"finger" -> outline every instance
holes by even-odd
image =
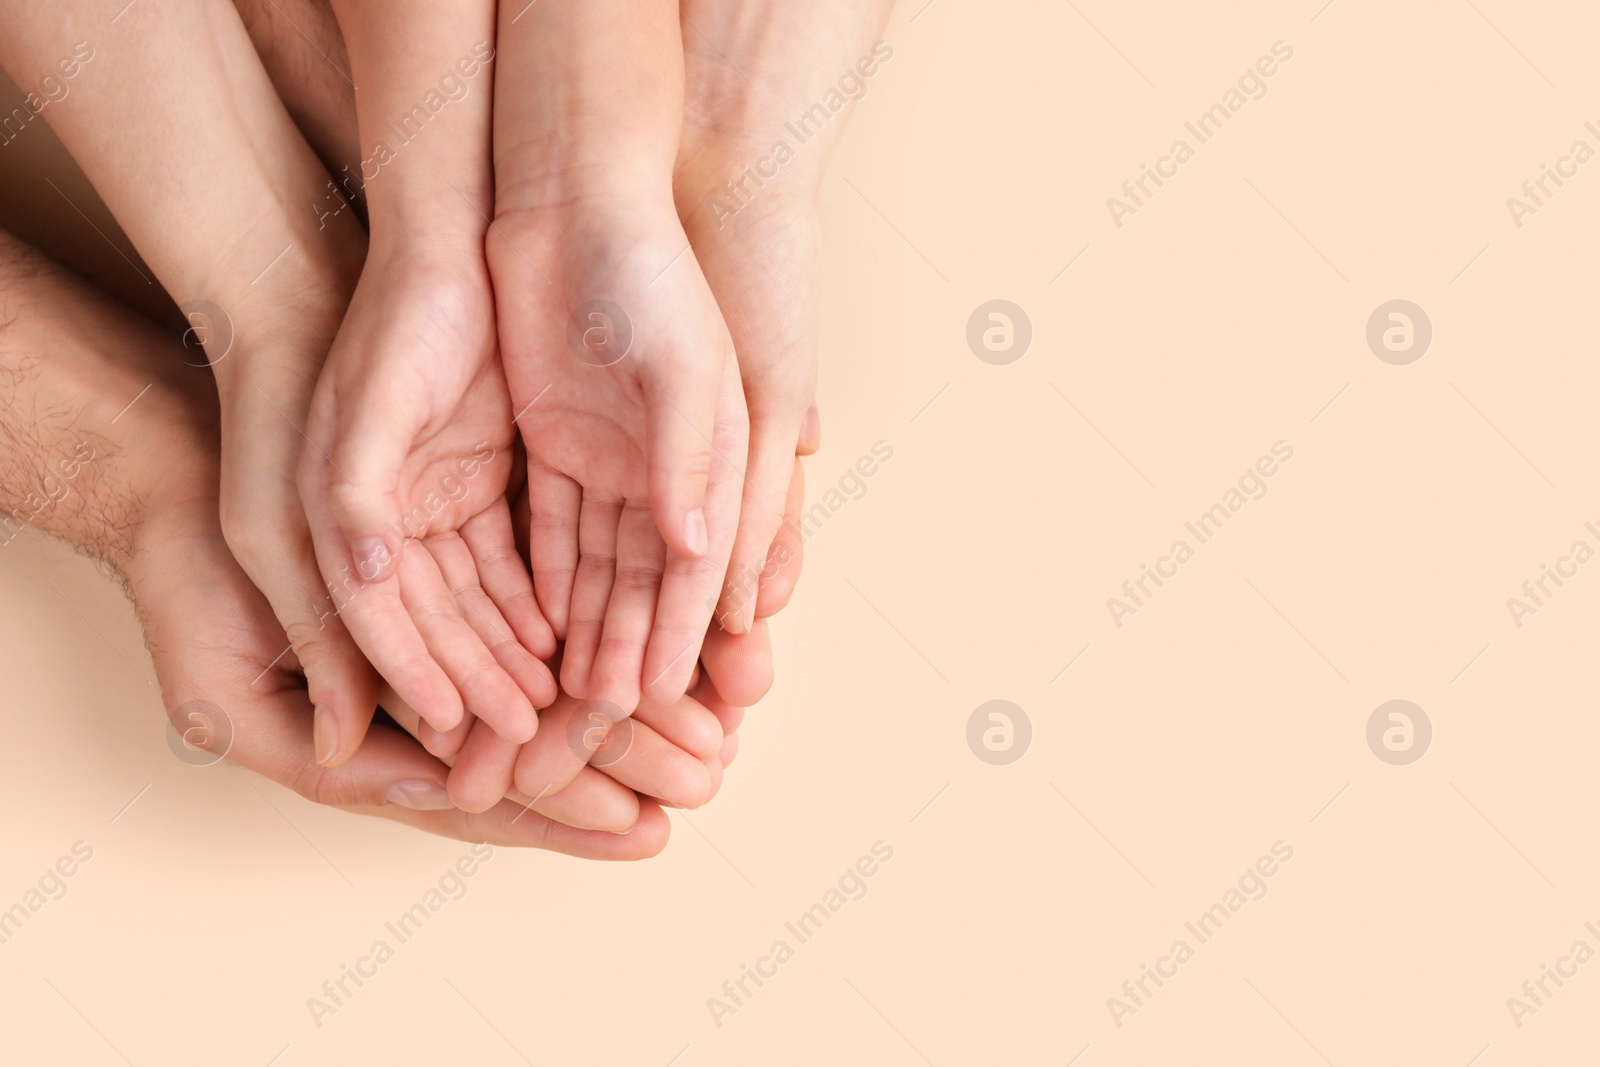
[[[745,716],[746,708],[728,702],[715,688],[708,677],[694,689],[690,695],[716,717],[724,737],[724,746],[727,738],[736,734]]]
[[[624,506],[617,528],[617,560],[602,634],[590,674],[587,697],[616,704],[624,713],[631,713],[639,704],[642,669],[663,576],[666,550],[647,508],[639,505]]]
[[[264,593],[286,635],[285,660],[291,653],[303,672],[314,711],[313,722],[314,749],[318,762],[333,767],[347,761],[360,746],[375,712],[378,676],[339,615],[340,601],[321,584],[309,536],[302,526],[298,536],[285,537],[274,551],[263,553],[246,546],[234,548],[241,559],[249,558],[248,575]]]
[[[729,634],[714,627],[708,635],[701,656],[707,679],[718,694],[734,705],[747,707],[758,702],[770,689],[773,679],[773,669],[769,627],[765,619],[758,619],[750,633],[742,635]]]
[[[528,565],[518,552],[508,503],[497,501],[493,506],[462,524],[460,534],[472,556],[479,582],[524,647],[538,659],[547,659],[555,653],[556,639],[551,626],[538,605]]]
[[[784,508],[784,520],[769,550],[756,604],[756,618],[769,617],[786,606],[799,579],[803,561],[804,530],[801,511],[803,507],[805,482],[802,462],[795,458]]]
[[[417,709],[434,729],[446,732],[460,723],[464,710],[460,692],[433,656],[405,605],[399,582],[363,583],[349,571],[346,578],[355,583],[344,591],[340,613],[360,648],[377,671],[409,705]],[[401,550],[401,556],[426,555],[426,551],[410,542],[413,551]]]
[[[629,718],[618,721],[609,742],[591,759],[607,774],[623,785],[645,796],[656,798],[672,806],[696,808],[708,801],[713,794],[713,784],[710,772],[704,762],[668,741],[645,723]]]
[[[535,801],[514,789],[509,798],[522,804],[528,809],[575,828],[600,830],[616,834],[628,834],[640,820],[640,798],[634,791],[622,785],[604,773],[591,767],[583,767],[566,787]]]
[[[589,761],[590,756],[607,735],[612,717],[592,703],[580,701],[563,692],[554,704],[540,712],[540,729],[532,741],[522,746],[515,763],[513,780],[517,790],[529,797],[540,798],[556,794],[566,787]],[[599,720],[591,719],[598,713]]]
[[[644,701],[634,713],[634,717],[654,730],[667,741],[698,759],[705,760],[716,756],[723,742],[723,728],[716,715],[696,699],[680,699],[664,706]]]
[[[708,485],[719,424],[723,380],[732,362],[731,343],[726,340],[725,326],[717,353],[700,351],[665,353],[645,382],[646,429],[649,495],[653,515],[664,540],[675,555],[692,558],[706,555],[710,546],[709,530],[711,519],[706,512]]]
[[[520,642],[494,602],[479,583],[480,576],[474,557],[464,538],[450,533],[428,538],[425,543],[462,612],[463,617],[481,642],[535,708],[549,705],[555,698],[557,690],[550,669]]]
[[[464,811],[480,813],[488,810],[505,798],[512,786],[513,770],[520,746],[504,740],[486,722],[478,720],[454,762],[447,780],[448,795],[456,807]]]
[[[616,834],[629,833],[641,819],[638,795],[594,768],[580,766],[575,776],[560,791],[547,791],[542,796],[530,796],[512,787],[503,795],[530,811],[575,828],[598,830]],[[393,693],[389,691],[384,702],[391,716],[404,729],[414,734],[427,729],[426,724]],[[443,763],[459,765],[453,754]],[[469,715],[466,722],[475,722]],[[453,788],[447,780],[446,789]]]
[[[719,445],[713,459],[707,494],[710,543],[707,554],[698,558],[669,553],[654,624],[644,666],[646,696],[658,703],[668,703],[684,693],[725,575],[736,532],[744,473],[730,457],[745,457],[747,443],[743,417],[743,400],[736,378],[730,381],[718,431]]]
[[[436,730],[424,720],[418,719],[415,725],[403,724],[424,746],[432,754],[448,763],[458,755],[477,721],[471,713],[464,713],[459,723],[448,731],[443,732]],[[395,708],[385,703],[384,708],[391,716],[397,718]]]
[[[411,617],[413,627],[433,659],[450,679],[465,709],[489,723],[494,730],[515,745],[531,739],[538,725],[533,706],[466,621],[426,542],[411,542],[410,550],[402,555],[398,584],[402,600]]]
[[[566,639],[570,624],[570,606],[579,559],[579,537],[582,490],[576,482],[548,468],[529,461],[526,494],[529,504],[528,552],[534,590],[539,606],[557,638]]]
[[[670,822],[657,803],[640,800],[638,818],[627,834],[571,827],[541,814],[529,812],[521,805],[508,799],[482,815],[456,811],[413,812],[395,808],[385,809],[382,814],[435,834],[502,847],[532,847],[592,860],[623,861],[646,859],[659,854],[670,837]]]
[[[601,637],[615,573],[618,529],[622,507],[621,501],[609,500],[585,494],[581,506],[578,525],[579,558],[573,585],[566,643],[561,668],[561,689],[581,699],[588,697],[591,670]]]
[[[801,424],[801,429],[795,454],[802,457],[814,454],[821,446],[821,433],[820,414],[817,405],[814,401],[810,406]]]
[[[723,628],[735,633],[747,632],[755,619],[759,594],[770,554],[783,523],[795,464],[794,449],[799,429],[799,419],[775,418],[752,419],[750,438],[750,458],[747,466],[737,532],[716,615]]]
[[[261,413],[245,412],[236,431],[282,455],[281,477],[262,484],[251,464],[253,452],[242,447],[225,451],[219,517],[227,549],[266,598],[305,677],[314,706],[319,709],[314,718],[317,756],[329,766],[344,762],[359,746],[375,712],[377,675],[339,615],[347,591],[344,583],[325,583],[297,486],[293,458],[298,441],[275,448],[273,435],[281,431],[282,417],[271,411],[275,423],[263,428],[250,421]],[[286,650],[279,663],[292,658]],[[269,398],[269,406],[283,400]]]
[[[332,432],[314,435],[329,441],[324,451],[308,437],[308,463],[302,466],[302,488],[306,477],[323,484],[316,491],[326,501],[349,563],[365,582],[382,582],[394,573],[401,546],[398,476],[421,428],[414,404],[404,402],[403,391],[392,375],[373,376],[359,375],[335,388],[329,381],[318,382],[314,419]]]

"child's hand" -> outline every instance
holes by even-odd
[[[494,340],[493,304],[485,267],[468,252],[437,264],[424,254],[379,256],[370,258],[315,393],[300,465],[300,485],[318,556],[341,617],[373,664],[401,696],[437,729],[449,730],[469,711],[515,744],[532,738],[538,723],[533,709],[555,700],[555,680],[540,659],[554,653],[554,638],[532,595],[530,579],[516,551],[505,493],[512,465],[512,414]]]
[[[684,694],[728,563],[737,521],[747,442],[743,399],[730,341],[718,310],[668,203],[653,210],[587,202],[571,218],[556,210],[502,215],[489,242],[506,370],[528,455],[528,485],[534,534],[529,555],[539,603],[566,645],[561,688],[580,698],[606,701],[630,713],[644,695],[665,704]]]

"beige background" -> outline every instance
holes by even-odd
[[[1599,519],[1594,237],[1600,230],[1600,161],[1586,167],[1518,230],[1505,202],[1600,120],[1599,16],[1578,6],[1455,0],[1140,5],[940,0],[898,10],[887,33],[896,56],[874,80],[826,184],[825,448],[809,464],[811,502],[881,439],[895,455],[811,541],[800,595],[776,623],[779,684],[742,730],[743,752],[711,807],[679,816],[664,856],[629,867],[502,851],[340,1011],[316,1028],[305,1002],[425,892],[467,847],[323,808],[233,767],[191,768],[174,759],[136,624],[118,592],[68,549],[35,536],[0,551],[0,647],[11,733],[0,768],[0,908],[81,839],[95,856],[0,955],[1,1044],[6,1062],[289,1065],[390,1062],[712,1064],[1538,1064],[1579,1062],[1599,1052],[1600,962],[1588,963],[1518,1028],[1505,1002],[1600,922],[1595,645],[1600,563],[1589,564],[1518,630],[1505,603]],[[1120,630],[1105,603],[1279,439],[1295,457]],[[1280,39],[1295,56],[1120,230],[1104,203]],[[1431,749],[1407,767],[1380,762],[1364,738],[1373,709],[1396,697],[1417,702],[1433,722]],[[1368,315],[1397,297],[1424,307],[1435,337],[1420,362],[1391,367],[1366,347]],[[964,340],[972,309],[1000,297],[1027,310],[1033,345],[1011,366],[981,363]],[[991,698],[1025,708],[1034,736],[1022,760],[991,767],[967,748],[967,718]],[[807,945],[784,929],[880,839],[894,856]],[[1280,839],[1294,855],[1208,945],[1184,930]],[[1114,1026],[1106,1001],[1183,937],[1197,952],[1138,1012]],[[719,1029],[706,1002],[782,937],[797,953]]]

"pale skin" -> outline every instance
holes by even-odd
[[[495,339],[493,297],[482,249],[492,198],[488,140],[494,5],[336,0],[352,77],[363,165],[347,182],[365,196],[372,238],[360,282],[321,375],[307,421],[298,479],[323,575],[333,585],[354,574],[353,592],[340,606],[344,620],[373,665],[432,729],[448,732],[469,712],[514,744],[529,741],[539,724],[534,710],[555,700],[556,683],[542,661],[554,654],[556,638],[538,609],[529,575],[515,552],[505,496],[516,431]],[[327,729],[360,732],[361,724],[328,717]]]
[[[28,509],[35,524],[83,547],[115,568],[134,598],[169,710],[202,698],[225,709],[233,728],[228,757],[317,801],[393,819],[464,840],[543,847],[591,858],[632,859],[653,855],[664,845],[669,827],[658,805],[593,768],[580,768],[565,788],[538,799],[512,796],[475,815],[451,807],[445,788],[447,767],[405,734],[386,726],[374,730],[354,758],[333,769],[315,762],[309,726],[313,708],[296,663],[278,657],[284,637],[266,602],[233,560],[218,525],[218,412],[207,385],[173,356],[171,342],[153,325],[100,295],[68,272],[0,231],[0,303],[9,324],[0,335],[0,368],[11,402],[0,416],[0,504],[9,512]],[[637,753],[616,763],[639,781],[669,781],[701,762],[676,749]],[[738,714],[718,705],[715,715],[732,736]],[[43,492],[53,502],[35,513],[29,500]],[[399,720],[408,721],[404,706],[390,698]],[[708,680],[701,689],[715,700]]]
[[[630,714],[642,698],[666,702],[685,692],[733,546],[747,445],[746,414],[731,339],[677,217],[670,188],[683,104],[682,52],[674,5],[597,0],[500,10],[494,115],[495,221],[487,248],[496,290],[500,338],[514,405],[530,407],[519,423],[528,450],[534,584],[547,615],[568,644],[562,666],[562,687]]]

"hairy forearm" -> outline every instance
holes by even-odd
[[[494,0],[470,0],[445,5],[427,0],[333,0],[351,65],[362,156],[360,175],[339,177],[363,189],[368,200],[374,248],[442,241],[479,245],[493,209],[490,149],[491,95],[495,62]]]
[[[156,331],[64,269],[0,231],[0,513],[0,546],[8,544],[29,525],[57,534],[126,571],[147,512],[204,491],[215,479],[215,427],[203,395],[210,387],[203,369],[188,368],[171,352],[161,350]]]

